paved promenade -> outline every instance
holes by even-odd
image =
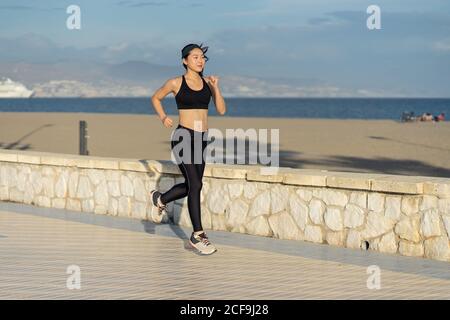
[[[413,258],[347,249],[295,241],[281,240],[227,232],[207,231],[210,239],[218,248],[218,252],[210,256],[200,256],[187,247],[187,239],[191,229],[170,225],[160,225],[145,221],[44,208],[4,202],[0,202],[0,299],[450,299],[450,263],[418,258]],[[370,265],[376,265],[380,271],[380,289],[368,289],[367,281],[372,275],[367,272]],[[80,289],[68,289],[76,284],[79,278]]]

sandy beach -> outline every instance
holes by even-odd
[[[280,167],[309,168],[342,171],[383,173],[409,175],[450,177],[450,122],[430,123],[402,123],[390,120],[352,120],[263,118],[223,117],[210,116],[209,121],[209,128],[217,128],[224,132],[226,128],[280,129]],[[87,120],[89,137],[88,148],[90,155],[110,157],[170,160],[170,136],[173,128],[165,128],[155,115],[72,113],[48,113],[2,112],[0,116],[0,148],[23,150],[78,154],[79,146],[79,120]],[[176,127],[179,116],[171,116]]]

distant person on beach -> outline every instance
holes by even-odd
[[[152,95],[152,104],[164,126],[172,128],[173,120],[167,116],[161,102],[170,92],[174,94],[179,114],[179,125],[172,131],[171,148],[177,160],[178,166],[185,179],[184,183],[177,184],[163,194],[156,190],[152,190],[151,195],[153,205],[158,208],[160,214],[165,211],[168,203],[187,196],[187,205],[193,228],[189,241],[190,245],[202,254],[211,254],[217,251],[214,245],[209,241],[201,223],[201,207],[200,198],[202,186],[202,180],[205,166],[204,151],[207,145],[208,126],[207,122],[209,102],[212,96],[218,113],[223,116],[226,111],[226,105],[218,85],[219,80],[217,76],[203,76],[203,71],[208,58],[204,55],[209,47],[195,44],[188,44],[181,51],[182,64],[186,71],[183,75],[168,80]],[[173,150],[185,137],[179,156]],[[183,150],[188,152],[187,157],[192,159],[184,159]],[[200,161],[193,154],[201,152]],[[196,135],[195,140],[201,140],[201,145],[194,142],[194,134]],[[176,140],[175,136],[179,136],[180,140]]]
[[[402,122],[411,122],[416,121],[418,120],[418,116],[417,118],[412,110],[411,112],[403,112],[401,119]]]
[[[434,119],[431,113],[424,113],[421,117],[421,121],[433,121]]]
[[[435,117],[435,121],[437,122],[441,121],[445,121],[445,113],[442,113],[436,116]]]

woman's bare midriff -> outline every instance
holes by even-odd
[[[208,109],[189,109],[185,110],[179,109],[179,123],[183,126],[191,129],[197,131],[208,131],[207,119]]]

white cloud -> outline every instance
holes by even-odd
[[[443,52],[450,52],[450,39],[446,39],[444,40],[438,41],[434,43],[433,49],[436,51]]]
[[[107,50],[113,52],[119,52],[124,50],[128,48],[129,46],[129,44],[125,42],[121,42],[123,43],[120,43],[107,47]]]

